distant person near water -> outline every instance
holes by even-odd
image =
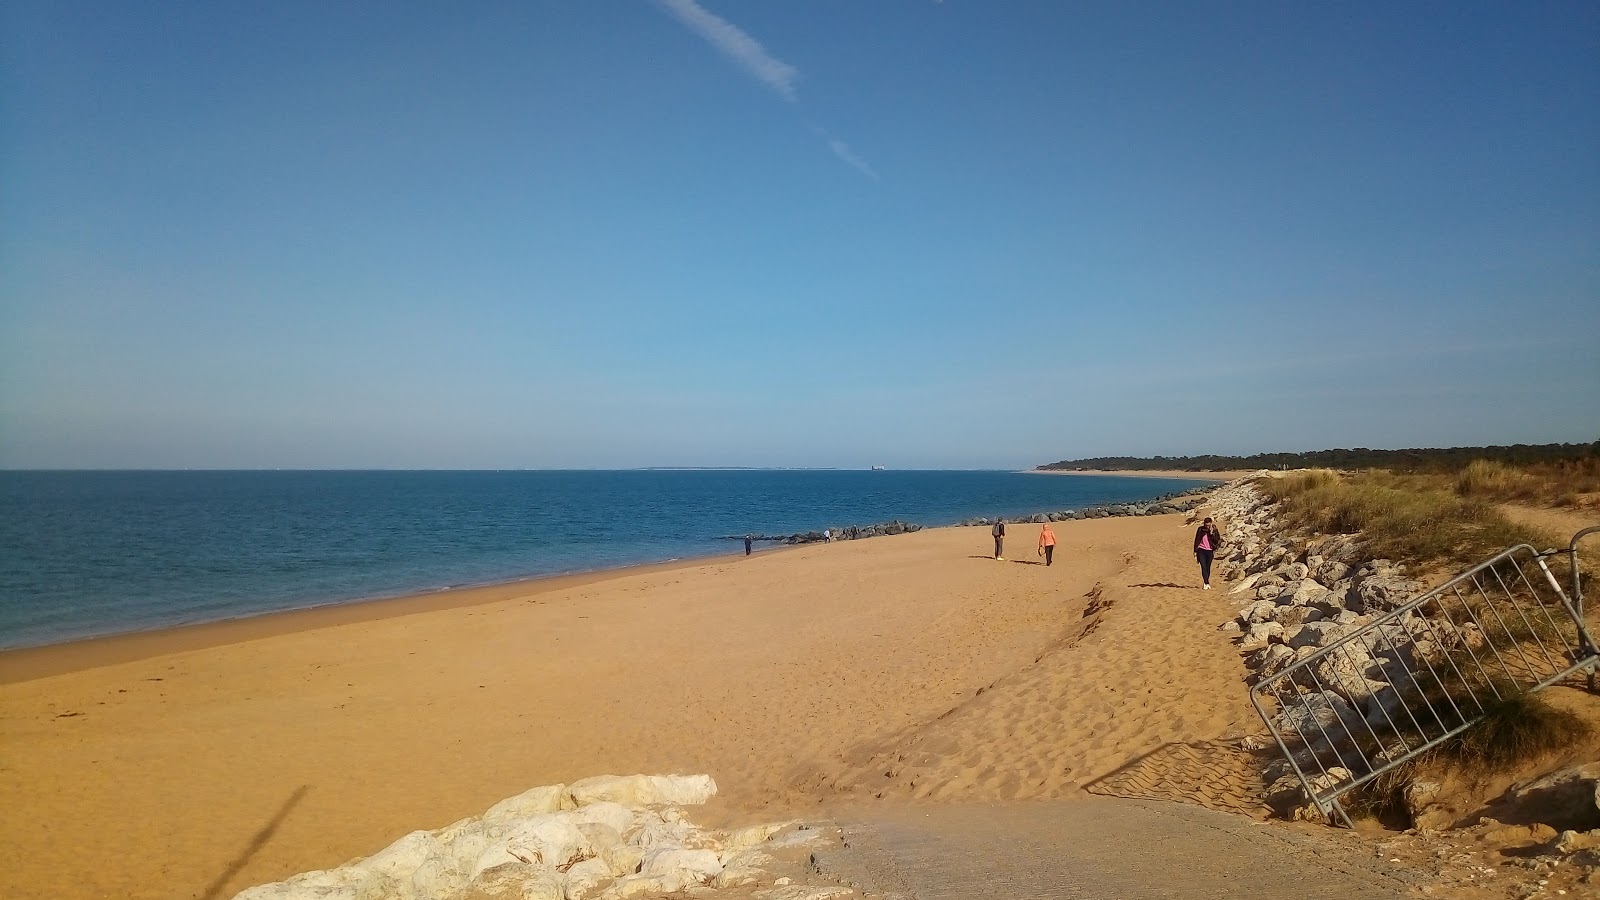
[[[753,537],[751,534],[747,534],[744,538],[744,543],[745,555],[748,556],[752,554]]]
[[[1042,526],[1039,538],[1038,552],[1044,556],[1046,567],[1052,565],[1053,553],[1056,543],[1056,537],[1050,525],[1047,521]]]
[[[1211,517],[1206,517],[1195,533],[1194,542],[1194,552],[1201,569],[1204,590],[1210,590],[1209,578],[1214,555],[1221,543],[1220,534]]]
[[[824,538],[825,542],[831,543],[833,541],[833,537],[831,529],[826,529],[823,533]]]
[[[1003,545],[1006,532],[1005,520],[1003,518],[997,518],[992,528],[992,532],[995,547],[994,558],[998,560],[1003,560]]]

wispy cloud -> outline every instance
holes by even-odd
[[[774,57],[753,37],[737,26],[700,6],[697,0],[655,0],[661,7],[735,63],[748,74],[765,84],[786,100],[794,103],[798,100],[796,85],[801,73],[797,68]],[[812,125],[811,129],[825,141],[830,151],[839,159],[862,174],[875,180],[880,180],[879,174],[845,142],[832,137],[820,126]]]
[[[690,29],[699,35],[752,76],[766,84],[786,100],[793,101],[797,99],[795,84],[800,74],[798,69],[774,57],[756,40],[740,28],[703,8],[694,0],[658,0],[659,4]]]
[[[836,139],[828,139],[828,147],[838,158],[859,171],[875,180],[879,179],[878,173],[867,163],[855,154],[844,141]]]

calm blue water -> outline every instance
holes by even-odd
[[[757,471],[282,472],[0,472],[0,647],[13,647],[459,586],[729,552],[742,548],[718,536],[752,531],[773,534],[899,520],[934,526],[980,515],[1018,515],[1143,499],[1196,485],[1196,481],[1116,477],[1059,477],[1004,472]]]

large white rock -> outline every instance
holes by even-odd
[[[501,801],[493,806],[481,817],[485,820],[490,820],[546,814],[572,808],[567,785],[553,785],[536,787],[510,798]]]
[[[753,891],[772,878],[765,868],[776,862],[765,850],[802,844],[820,837],[820,832],[784,822],[755,826],[726,833],[697,829],[674,803],[701,803],[716,790],[709,776],[634,776],[590,779],[572,785],[537,788],[497,804],[482,816],[464,819],[436,831],[409,833],[369,858],[332,870],[305,873],[278,883],[251,888],[238,895],[238,900],[615,900],[683,893],[698,895],[723,887]],[[851,896],[849,889],[795,885],[778,878],[783,897]]]
[[[759,849],[751,848],[731,854],[723,854],[724,866],[713,882],[714,886],[721,888],[744,886],[759,883],[768,877],[768,868],[775,863],[775,858]]]
[[[708,883],[722,871],[723,867],[717,853],[709,849],[674,849],[659,849],[647,853],[640,870],[643,875],[669,875],[680,872],[689,882]]]
[[[597,776],[576,782],[568,786],[568,792],[574,805],[580,808],[589,804],[607,801],[633,806],[674,805],[698,805],[704,803],[717,793],[717,787],[710,775],[634,775],[630,776]]]
[[[596,893],[622,873],[613,872],[603,857],[597,857],[574,864],[565,874],[564,883],[564,900],[584,900]]]

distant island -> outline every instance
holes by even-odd
[[[1038,470],[1055,471],[1088,470],[1166,470],[1195,472],[1285,468],[1386,469],[1397,471],[1453,471],[1464,467],[1473,460],[1483,459],[1512,464],[1551,462],[1600,457],[1600,441],[1584,443],[1378,450],[1364,448],[1319,450],[1300,453],[1281,452],[1239,456],[1213,455],[1166,457],[1105,457],[1065,460],[1038,466]]]

